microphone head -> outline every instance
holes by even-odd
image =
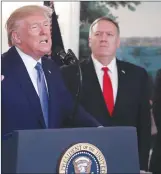
[[[71,49],[68,49],[68,53],[73,57],[73,59],[77,60],[77,58],[74,53]]]
[[[74,54],[72,50],[70,49],[68,49],[68,52],[73,55]]]
[[[65,52],[61,47],[57,46],[54,51],[58,56],[62,55],[63,54],[67,54]]]
[[[63,63],[67,65],[71,64],[75,64],[76,59],[75,55],[71,49],[70,50],[69,48],[67,53],[63,50],[65,49],[60,48],[62,47],[57,46],[54,51],[56,55],[60,57],[60,59],[62,62]]]

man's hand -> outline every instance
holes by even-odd
[[[1,81],[3,81],[4,77],[4,75],[1,75]]]
[[[99,126],[96,128],[103,128],[105,126]]]
[[[151,172],[147,172],[142,170],[140,170],[140,174],[153,174]]]

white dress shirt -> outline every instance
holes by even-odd
[[[39,97],[37,82],[37,69],[36,71],[35,67],[38,62],[41,63],[42,63],[41,60],[41,58],[37,61],[30,56],[22,52],[19,48],[15,47],[22,60],[24,63],[28,73],[35,89]],[[46,79],[45,77],[45,82],[47,87]]]
[[[116,102],[116,99],[118,87],[118,74],[116,62],[116,58],[114,57],[112,61],[107,65],[108,69],[109,69],[108,73],[110,77],[113,89],[114,103]],[[93,56],[92,54],[92,58],[94,66],[97,76],[102,92],[103,90],[103,80],[104,70],[103,72],[102,67],[107,67],[105,66],[103,66],[98,60],[93,57]]]

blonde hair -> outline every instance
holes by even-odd
[[[6,23],[7,34],[8,38],[8,42],[9,46],[13,46],[12,33],[15,29],[16,30],[19,25],[19,22],[24,19],[24,18],[32,15],[36,13],[42,14],[46,16],[50,21],[52,13],[52,9],[48,7],[44,6],[32,5],[27,5],[29,6],[24,6],[17,9],[11,14]]]

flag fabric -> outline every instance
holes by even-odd
[[[52,43],[51,58],[60,66],[62,65],[62,61],[61,63],[59,56],[56,55],[55,51],[56,47],[59,47],[63,49],[64,51],[64,47],[62,39],[60,30],[59,25],[57,18],[57,17],[54,6],[54,2],[52,1],[44,1],[44,5],[49,7],[51,8],[53,12],[52,11],[51,27],[51,31]]]

